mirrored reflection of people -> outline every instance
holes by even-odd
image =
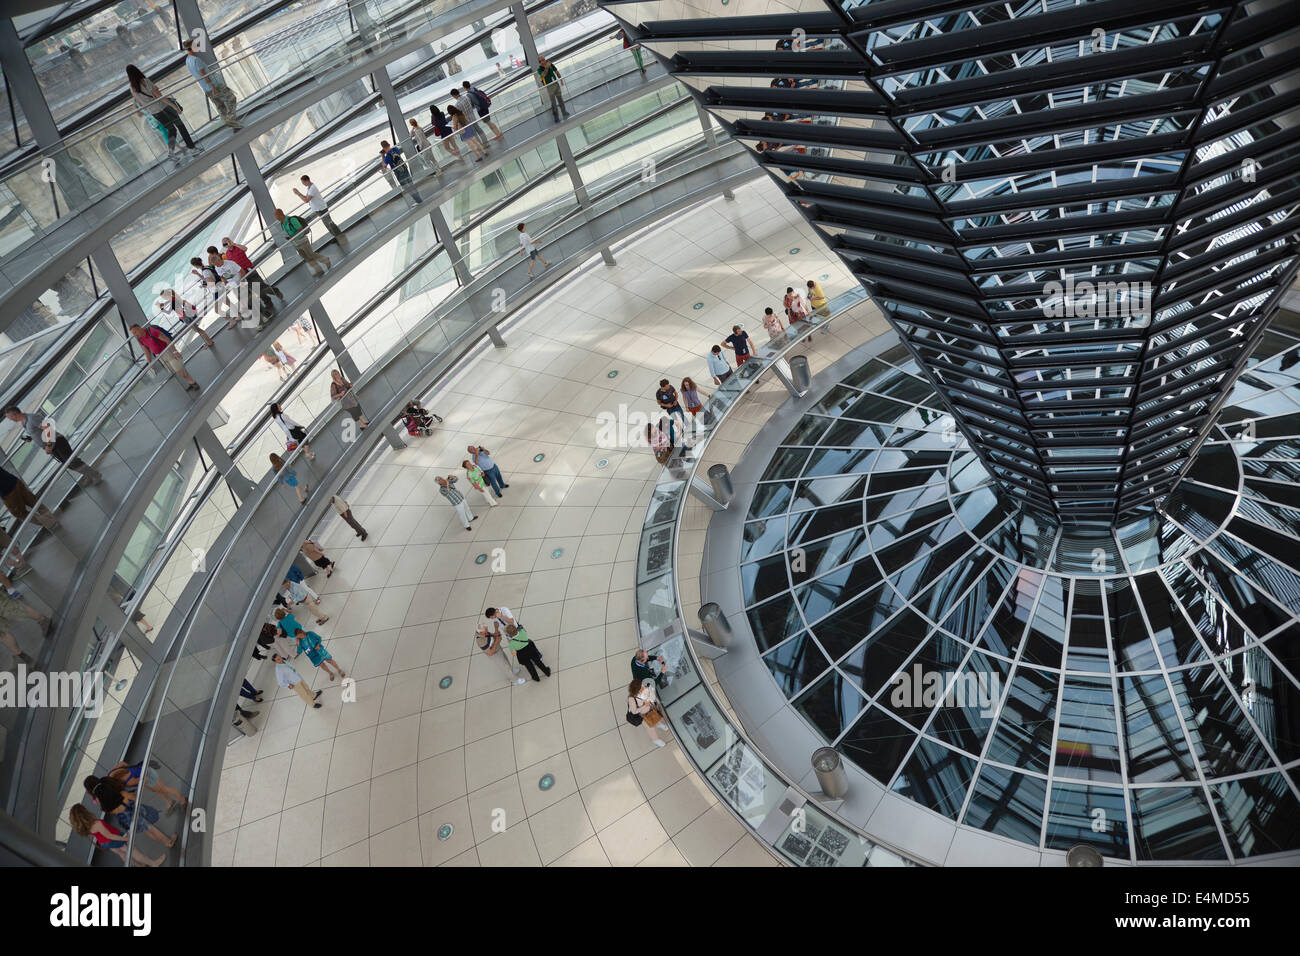
[[[59,525],[57,514],[42,504],[38,506],[36,496],[21,478],[0,467],[0,500],[11,514],[21,522],[35,509],[33,521],[50,531],[57,529]]]

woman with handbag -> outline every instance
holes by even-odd
[[[307,433],[304,427],[286,414],[278,403],[272,403],[270,407],[270,417],[282,429],[286,437],[287,450],[291,451],[300,448],[305,459],[309,461],[314,460],[315,456],[311,451],[307,442]]]
[[[132,98],[141,114],[147,113],[162,131],[168,148],[168,156],[178,168],[183,156],[177,146],[177,136],[184,140],[186,148],[191,155],[196,155],[203,149],[194,143],[180,116],[182,109],[178,101],[171,97],[163,95],[160,89],[135,65],[131,64],[125,67]]]
[[[659,736],[655,728],[662,718],[655,705],[654,681],[633,679],[628,686],[628,697],[626,721],[634,726],[643,725],[655,746],[661,748],[667,745]]]
[[[360,404],[354,393],[354,385],[345,378],[340,370],[334,369],[331,373],[330,397],[332,401],[337,401],[346,413],[351,416],[359,429],[364,430],[368,425],[368,421],[361,411]]]
[[[479,624],[476,629],[475,636],[475,646],[488,657],[494,657],[501,661],[507,672],[507,681],[512,684],[523,685],[527,680],[520,674],[520,670],[512,661],[509,654],[503,653],[501,648],[504,638],[499,634],[489,630],[487,624]]]

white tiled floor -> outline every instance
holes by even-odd
[[[692,375],[709,387],[703,356],[738,321],[763,339],[760,316],[790,286],[829,274],[823,285],[832,296],[853,282],[771,183],[763,181],[679,217],[675,222],[616,252],[617,267],[596,266],[574,277],[547,305],[507,332],[508,349],[488,351],[431,406],[447,419],[433,434],[381,459],[346,495],[370,536],[363,545],[340,520],[328,523],[323,542],[338,571],[311,579],[332,619],[318,629],[338,662],[356,682],[354,702],[317,670],[308,678],[324,692],[322,710],[310,710],[263,671],[257,735],[237,741],[227,752],[215,822],[214,863],[221,865],[775,865],[772,859],[717,802],[674,743],[656,750],[644,730],[624,723],[624,694],[636,641],[631,590],[640,525],[657,466],[646,447],[597,448],[597,414],[627,408],[650,412],[658,379]],[[490,603],[516,609],[554,673],[539,683],[507,686],[501,665],[473,649],[473,626]],[[480,518],[466,533],[433,484],[435,474],[457,473],[468,443],[489,446],[511,485],[497,509],[469,498]],[[546,792],[537,785],[544,773],[556,781]],[[454,828],[446,841],[435,836],[444,823]]]

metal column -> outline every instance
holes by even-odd
[[[319,302],[309,307],[308,312],[326,344],[334,354],[335,362],[345,377],[354,383],[360,376],[360,370],[345,346],[342,339],[324,307]],[[406,443],[391,424],[378,425],[391,447],[399,450],[407,447]]]
[[[242,501],[251,496],[255,488],[255,483],[241,472],[210,425],[205,423],[195,434],[194,438],[201,451],[209,458],[214,466],[221,472],[233,494]]]
[[[558,150],[575,191],[580,209],[587,213],[591,205],[590,199],[565,134],[561,134],[555,140]],[[617,265],[609,246],[600,246],[600,252],[605,265],[612,266]]]
[[[709,148],[717,147],[718,142],[715,128],[710,114],[698,100],[693,100],[703,129],[706,142]],[[729,188],[723,191],[724,199],[735,200],[735,195]]]

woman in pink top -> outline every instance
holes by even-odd
[[[180,355],[172,344],[171,336],[159,327],[151,324],[147,329],[137,324],[129,326],[130,333],[136,337],[141,346],[151,353],[161,363],[186,383],[186,391],[200,392],[200,387],[186,370]]]

